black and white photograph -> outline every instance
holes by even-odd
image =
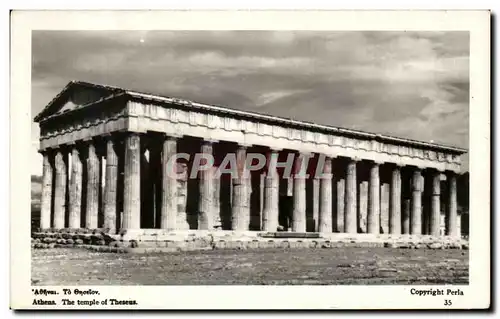
[[[164,287],[233,286],[320,286],[336,288],[404,287],[404,297],[420,302],[432,299],[434,307],[461,307],[459,300],[473,297],[470,253],[473,249],[473,223],[489,214],[489,203],[482,203],[483,211],[474,211],[469,184],[477,176],[489,176],[489,161],[486,175],[474,175],[473,130],[471,110],[489,112],[488,104],[472,108],[473,95],[472,40],[475,35],[468,28],[370,30],[275,28],[262,29],[97,29],[43,28],[30,30],[30,60],[23,62],[30,72],[25,99],[30,104],[30,144],[23,174],[31,173],[31,212],[22,220],[30,237],[29,272],[31,291],[26,294],[28,308],[141,307],[139,299],[104,293],[105,286]],[[489,178],[483,190],[489,194]]]

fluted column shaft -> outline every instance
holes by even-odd
[[[380,184],[379,167],[379,163],[373,163],[370,169],[370,181],[368,201],[368,206],[367,227],[368,233],[374,234],[378,234],[380,231]]]
[[[69,190],[69,228],[80,228],[81,226],[82,182],[83,164],[79,148],[75,145],[72,150],[71,163],[72,163],[71,172],[71,176]]]
[[[94,142],[88,142],[88,152],[86,161],[87,165],[87,176],[86,209],[86,218],[85,222],[86,228],[90,229],[94,229],[98,227],[99,196],[100,188],[99,189],[100,167],[100,163]]]
[[[402,233],[405,234],[410,234],[410,225],[411,205],[411,199],[409,198],[405,198],[403,202],[402,221]]]
[[[401,186],[401,170],[399,166],[393,168],[392,172],[390,189],[391,193],[390,198],[390,213],[389,228],[390,234],[401,234],[401,226],[402,222],[401,213],[401,195],[402,191]]]
[[[214,187],[212,169],[206,169],[200,171],[199,186],[199,195],[200,197],[199,202],[198,229],[203,230],[209,230],[213,229],[214,215],[214,206],[213,199]],[[201,152],[202,154],[213,155],[213,141],[202,141]]]
[[[54,195],[54,228],[61,229],[65,227],[66,196],[67,182],[67,154],[61,150],[57,150],[55,157],[55,169],[56,173]]]
[[[347,165],[347,169],[345,191],[346,189],[345,199],[346,203],[345,208],[345,212],[344,225],[346,233],[357,233],[357,225],[356,221],[357,217],[357,188],[356,165],[356,161],[351,160]]]
[[[447,174],[448,192],[448,201],[447,214],[445,219],[446,221],[445,230],[446,228],[446,235],[451,236],[458,236],[457,219],[457,181],[456,174],[452,172]]]
[[[242,145],[238,145],[238,148],[236,152],[236,157],[237,171],[236,176],[233,176],[232,209],[232,218],[231,220],[232,230],[239,231],[245,231],[249,229],[250,213],[250,207],[249,176],[245,163],[246,157],[246,146]]]
[[[412,180],[412,204],[410,230],[410,234],[421,234],[422,230],[422,195],[423,187],[421,170],[418,168],[416,168],[413,173]]]
[[[105,178],[104,201],[104,228],[109,229],[109,232],[112,233],[116,232],[116,226],[117,214],[116,210],[117,206],[117,196],[118,174],[118,159],[115,142],[110,136],[106,142],[106,159]]]
[[[319,213],[319,221],[318,232],[332,232],[332,158],[326,157],[324,162],[323,173],[320,179],[320,190]]]
[[[432,174],[432,186],[431,201],[430,226],[430,234],[434,236],[439,236],[440,232],[440,196],[441,192],[440,187],[440,181],[441,183],[440,177],[441,173],[438,171],[434,171]]]
[[[344,178],[340,178],[336,180],[337,196],[336,201],[337,199],[336,206],[336,221],[335,231],[338,232],[343,232],[345,231],[344,227],[345,209],[345,180]]]
[[[265,231],[269,231],[276,232],[278,227],[279,205],[279,176],[275,166],[269,164],[267,173],[265,177],[264,194],[263,221],[262,229]],[[277,161],[278,155],[278,151],[273,150],[269,152],[268,159],[268,165],[270,161]]]
[[[177,193],[176,162],[170,159],[177,153],[177,138],[172,136],[166,136],[163,142],[162,163],[162,189],[161,212],[161,219],[160,224],[162,229],[175,229],[177,224]]]
[[[304,154],[299,154],[296,163],[296,172],[293,177],[293,201],[292,224],[292,231],[297,232],[306,232],[306,179],[305,174],[300,173],[299,171],[304,163]]]
[[[41,229],[47,229],[51,227],[52,196],[53,194],[52,190],[53,176],[54,172],[52,164],[53,164],[53,154],[47,151],[43,153],[43,165],[42,188],[40,226]]]
[[[125,138],[125,142],[124,181],[123,217],[122,226],[125,229],[140,229],[140,201],[141,181],[140,172],[141,156],[140,135],[132,133]]]

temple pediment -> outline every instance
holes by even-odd
[[[39,114],[34,118],[35,122],[39,122],[51,117],[91,105],[97,103],[118,93],[124,92],[122,89],[106,86],[97,85],[85,82],[75,81],[70,81],[59,94],[55,96]]]

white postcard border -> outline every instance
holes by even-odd
[[[10,227],[11,309],[43,309],[44,306],[31,306],[34,297],[31,292],[30,207],[30,125],[34,115],[30,113],[31,69],[31,30],[145,30],[156,29],[189,30],[396,30],[418,31],[457,30],[470,31],[470,214],[473,219],[470,224],[470,285],[452,287],[464,290],[464,296],[453,296],[452,306],[444,306],[444,298],[411,296],[410,288],[448,288],[442,285],[422,286],[191,286],[127,286],[53,287],[59,291],[63,288],[84,290],[88,288],[100,291],[100,298],[135,299],[140,304],[129,308],[150,309],[313,309],[336,309],[461,308],[484,308],[489,306],[490,298],[490,43],[490,20],[488,11],[264,11],[119,11],[34,11],[24,12],[14,11],[12,15],[11,44],[11,93],[10,178],[11,188]],[[68,309],[90,309],[74,306]],[[88,296],[89,301],[96,296]],[[104,308],[117,309],[110,306]]]

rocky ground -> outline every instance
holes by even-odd
[[[469,251],[457,249],[442,250],[422,249],[366,248],[302,249],[223,250],[184,252],[165,254],[127,254],[99,253],[77,248],[67,249],[32,249],[32,284],[38,285],[212,285],[248,284],[252,285],[271,284],[281,285],[300,284],[430,284],[467,284],[469,273]]]

